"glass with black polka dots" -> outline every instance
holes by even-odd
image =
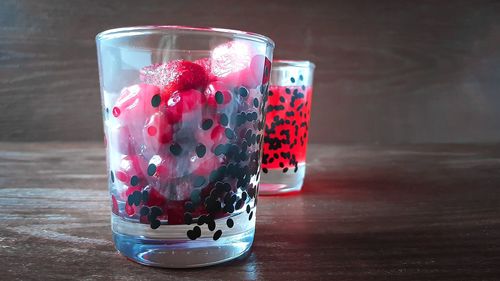
[[[313,77],[315,66],[312,62],[306,61],[273,60],[266,113],[262,169],[263,173],[260,186],[260,194],[267,195],[273,195],[300,191],[304,180],[306,168],[306,157],[313,85]]]
[[[254,237],[258,188],[260,173],[265,109],[274,44],[271,39],[258,34],[226,29],[171,26],[141,26],[104,31],[96,37],[103,111],[110,198],[112,234],[116,249],[131,260],[151,266],[178,268],[207,266],[231,260],[249,251]]]

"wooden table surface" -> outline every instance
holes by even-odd
[[[250,280],[499,280],[500,274],[500,145],[463,145],[363,146],[310,146],[307,177],[303,193],[278,197],[263,197],[259,200],[256,236],[252,252],[245,258],[221,265],[202,269],[170,270],[146,267],[127,260],[114,250],[111,238],[108,198],[106,183],[104,150],[102,145],[91,143],[32,143],[24,144],[0,143],[0,280],[7,280]]]

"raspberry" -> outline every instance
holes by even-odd
[[[176,201],[172,200],[168,200],[167,203],[167,208],[168,224],[172,225],[183,224],[184,224],[184,215],[185,211],[184,209],[185,201],[183,200]]]
[[[125,206],[125,211],[127,215],[131,217],[135,215],[137,207],[133,205],[130,205],[126,203]]]
[[[203,67],[208,76],[208,81],[210,82],[216,80],[216,78],[211,72],[211,62],[210,58],[203,58],[201,59],[195,60],[194,63],[199,65]]]
[[[206,70],[201,65],[185,60],[175,60],[164,64],[158,64],[149,66],[142,69],[140,77],[143,82],[149,84],[165,88],[163,94],[167,100],[173,92],[193,89],[195,89],[203,91],[208,81],[208,76]]]
[[[225,142],[227,138],[226,139],[225,133],[225,129],[223,126],[217,125],[212,130],[210,134],[210,137],[213,143],[213,146],[216,146]]]
[[[163,208],[166,202],[166,198],[159,192],[154,188],[149,186],[144,189],[143,193],[147,191],[147,197],[148,199],[145,205],[149,207],[156,206]]]
[[[112,202],[112,212],[117,215],[119,215],[118,204],[117,200],[114,195],[111,196]]]
[[[167,121],[169,124],[173,124],[177,123],[182,120],[185,115],[187,117],[184,119],[189,119],[187,114],[195,110],[200,108],[202,101],[202,93],[196,90],[188,90],[184,91],[179,91],[172,94],[168,100],[166,110]]]

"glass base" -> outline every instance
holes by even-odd
[[[250,221],[246,212],[231,216],[235,225],[230,229],[226,224],[226,218],[216,220],[217,229],[222,230],[222,236],[215,241],[213,237],[215,231],[209,231],[206,224],[201,226],[201,236],[195,240],[190,240],[185,234],[197,224],[185,225],[163,225],[154,231],[149,225],[130,222],[124,220],[116,215],[112,215],[112,221],[113,239],[117,250],[122,254],[132,260],[144,265],[169,268],[184,268],[209,266],[229,261],[241,256],[250,250],[254,238],[255,226],[255,214]]]
[[[294,192],[300,191],[302,187],[304,179],[306,167],[304,162],[298,165],[298,169],[296,173],[292,172],[283,173],[283,169],[280,168],[276,169],[269,169],[267,173],[261,173],[261,179],[259,189],[259,195],[273,195]]]

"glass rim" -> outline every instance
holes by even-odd
[[[275,48],[275,44],[273,40],[266,36],[256,33],[237,30],[233,29],[229,29],[209,27],[195,27],[176,25],[145,25],[143,26],[135,26],[115,28],[106,30],[101,32],[96,35],[96,41],[101,41],[118,38],[126,36],[150,33],[150,34],[157,33],[166,33],[166,31],[190,31],[209,34],[216,34],[227,37],[238,38],[265,43]]]
[[[315,69],[316,65],[312,62],[307,60],[273,60],[272,65],[272,70],[287,67],[293,67],[306,68]]]

